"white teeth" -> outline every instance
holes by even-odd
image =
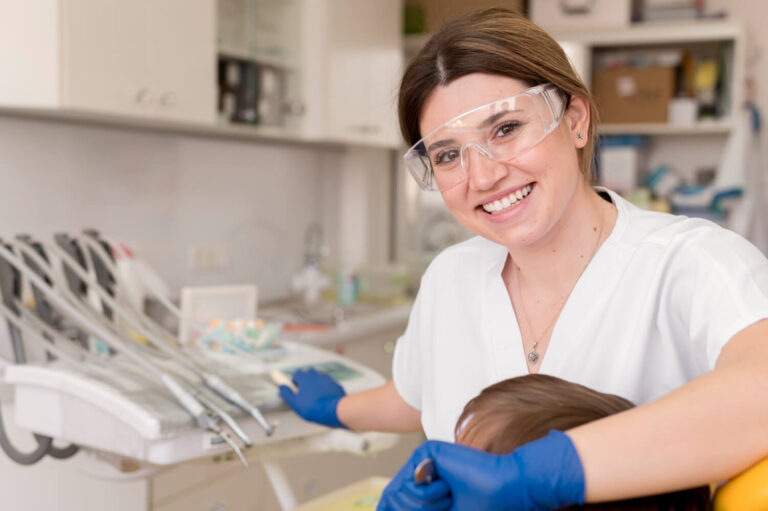
[[[528,185],[520,189],[499,200],[487,203],[482,206],[485,211],[489,213],[496,213],[508,208],[516,205],[521,200],[529,194],[532,189],[532,185]]]

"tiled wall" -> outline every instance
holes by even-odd
[[[183,284],[257,283],[263,299],[282,297],[289,292],[290,277],[302,266],[304,230],[312,222],[321,222],[332,259],[340,259],[341,238],[356,239],[365,246],[363,258],[387,252],[368,230],[372,216],[387,219],[388,212],[357,211],[366,221],[346,223],[347,234],[341,236],[341,215],[350,213],[349,208],[339,207],[343,197],[364,197],[367,180],[342,188],[342,174],[369,173],[375,180],[388,179],[390,152],[383,150],[266,143],[202,138],[136,130],[0,116],[0,236],[8,237],[24,231],[46,236],[56,231],[95,227],[127,242],[149,261],[175,291]],[[193,247],[217,247],[225,252],[228,260],[220,270],[196,271],[191,264]]]

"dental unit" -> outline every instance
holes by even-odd
[[[12,417],[0,415],[0,446],[14,462],[32,466],[48,455],[82,467],[88,472],[118,479],[150,477],[163,467],[208,457],[229,449],[246,467],[249,461],[261,463],[282,509],[291,509],[297,502],[275,459],[304,453],[337,451],[366,454],[391,447],[396,441],[396,435],[334,431],[301,420],[282,403],[272,372],[289,379],[292,370],[311,366],[330,367],[339,373],[348,392],[362,391],[383,384],[384,378],[371,370],[337,354],[305,345],[281,340],[266,356],[234,347],[233,354],[224,356],[182,341],[167,327],[155,320],[125,296],[126,278],[132,278],[175,317],[201,332],[206,329],[189,318],[154,284],[136,272],[120,272],[115,258],[126,261],[129,253],[119,244],[91,230],[78,235],[57,234],[51,242],[24,235],[0,242],[0,317],[7,325],[14,362],[5,364],[0,355],[0,386],[13,390],[13,418],[16,426],[33,433],[35,444],[31,452],[22,452],[11,443],[2,425]]]

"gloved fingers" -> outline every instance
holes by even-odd
[[[438,502],[450,496],[451,492],[450,488],[445,481],[438,479],[433,481],[429,484],[416,484],[413,479],[408,479],[402,485],[400,491],[403,495],[407,495],[415,501],[425,504],[430,504]]]
[[[450,509],[452,504],[450,487],[444,480],[436,479],[430,484],[416,484],[414,480],[414,470],[421,461],[430,457],[429,450],[429,442],[425,442],[415,450],[409,459],[401,468],[385,489],[378,510],[417,510],[421,511],[428,510],[440,511]]]
[[[449,486],[455,503],[463,503],[473,502],[478,496],[499,494],[505,492],[504,487],[514,481],[519,481],[520,473],[512,458],[493,454],[462,445],[433,441],[428,441],[424,446],[425,456],[433,459],[437,477]]]
[[[448,511],[452,505],[452,501],[449,495],[432,502],[424,502],[406,493],[396,492],[383,494],[376,511]]]
[[[451,508],[451,499],[450,495],[446,496],[435,502],[424,502],[405,492],[398,492],[389,495],[389,506],[396,511],[445,511]]]
[[[451,476],[465,473],[479,466],[490,468],[498,463],[500,456],[463,445],[434,441],[430,441],[425,444],[426,457],[431,457],[435,463],[436,470],[438,477],[444,479],[450,484]]]
[[[280,395],[285,402],[290,406],[288,407],[294,408],[295,402],[297,395],[292,389],[285,385],[279,385],[279,391]]]
[[[301,369],[294,371],[292,377],[292,381],[301,389],[301,384],[311,384],[318,381],[318,379],[326,379],[331,378],[326,373],[322,373],[318,371],[313,367],[309,367],[311,368],[305,370]]]
[[[291,377],[292,381],[297,388],[301,389],[301,381],[303,381],[307,373],[307,371],[301,369],[297,369],[299,370],[294,371]]]

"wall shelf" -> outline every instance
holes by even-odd
[[[709,21],[693,20],[688,22],[660,22],[638,23],[623,29],[598,29],[587,31],[559,32],[551,34],[557,41],[566,41],[585,44],[591,46],[606,46],[615,47],[625,45],[659,45],[692,42],[733,40],[741,37],[742,31],[740,25],[729,21]]]
[[[303,136],[298,131],[280,127],[249,125],[227,124],[221,122],[214,124],[191,123],[95,113],[61,109],[0,107],[0,118],[4,117],[39,120],[144,131],[218,139],[223,139],[321,147],[340,147],[352,145],[379,147],[382,145],[367,141],[362,141],[358,144],[329,140],[311,139]]]

